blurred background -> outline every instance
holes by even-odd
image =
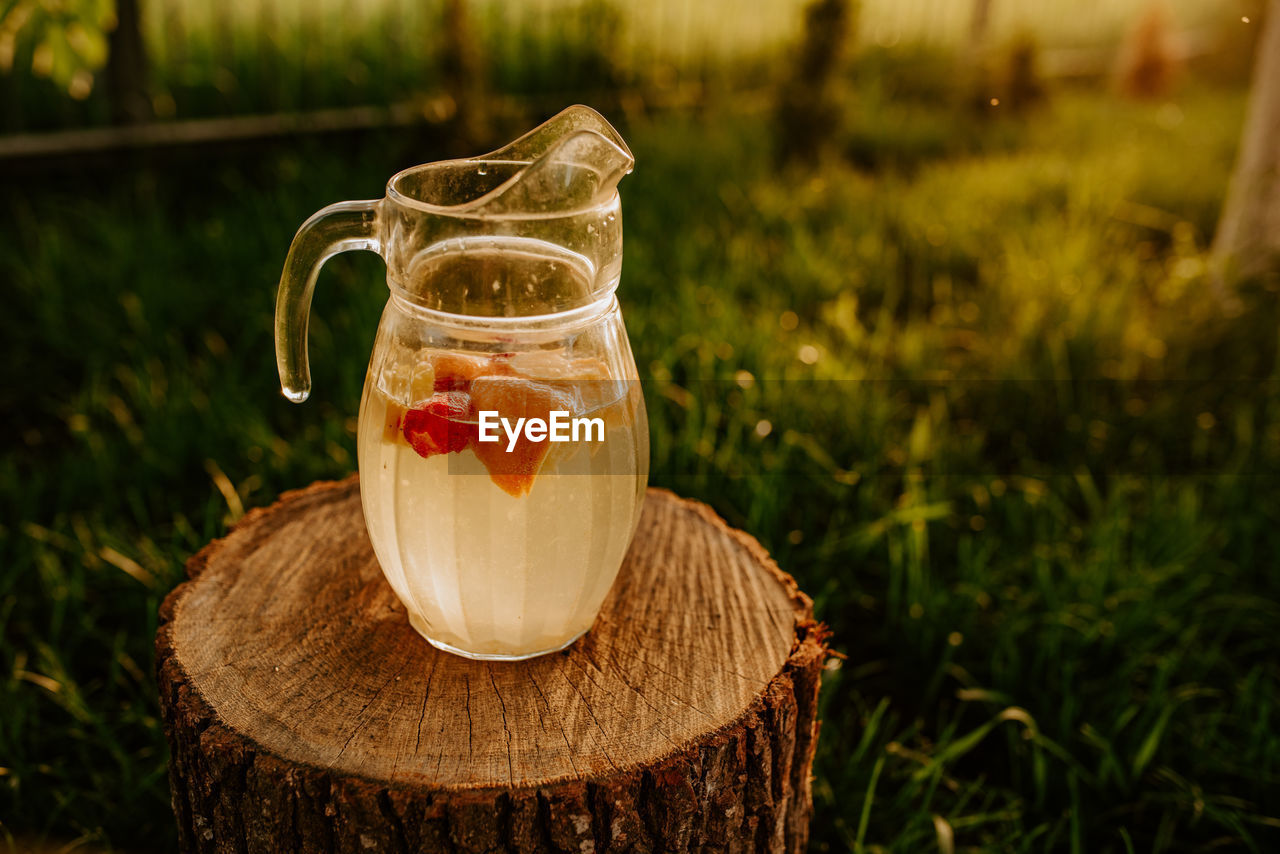
[[[293,231],[314,210],[336,200],[379,197],[390,174],[414,163],[491,150],[575,101],[600,108],[630,142],[638,167],[622,184],[627,250],[620,293],[653,424],[653,482],[700,499],[759,538],[812,596],[840,654],[825,677],[812,844],[817,852],[1275,851],[1280,840],[1280,387],[1277,383],[1280,91],[1280,4],[1256,0],[784,0],[772,3],[587,0],[230,0],[0,0],[0,646],[0,841],[13,850],[169,851],[175,847],[152,666],[157,607],[194,551],[282,491],[353,471],[357,403],[385,290],[381,260],[361,253],[334,258],[321,275],[310,332],[316,392],[301,408],[279,395],[271,341],[274,290]]]

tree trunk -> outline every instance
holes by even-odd
[[[972,15],[970,21],[969,43],[971,52],[979,52],[985,47],[991,11],[991,0],[974,0]]]
[[[356,478],[314,485],[246,517],[229,536],[210,545],[188,563],[190,576],[163,604],[157,650],[161,703],[171,751],[170,776],[182,850],[189,852],[410,852],[801,851],[811,810],[809,775],[818,728],[816,711],[826,631],[812,619],[811,602],[750,537],[730,529],[702,505],[651,489],[633,545],[594,629],[564,652],[513,664],[474,661],[436,651],[415,633],[379,570],[364,529]]]
[[[1213,246],[1214,267],[1220,277],[1230,280],[1247,278],[1276,272],[1280,261],[1280,0],[1271,0],[1263,22],[1264,30],[1256,49],[1255,70],[1238,157]]]
[[[848,45],[853,42],[856,6],[848,0],[813,0],[805,6],[803,37],[790,75],[778,90],[775,111],[775,144],[777,160],[811,162],[817,159],[824,145],[837,136],[843,117],[843,106],[838,90],[838,72]]]
[[[151,118],[152,111],[147,82],[147,65],[141,32],[138,0],[116,0],[116,26],[110,35],[106,73],[111,105],[112,121],[117,124],[136,124]]]

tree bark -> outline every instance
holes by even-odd
[[[1213,245],[1213,265],[1220,281],[1248,278],[1276,272],[1280,264],[1280,0],[1271,0],[1263,22],[1264,30],[1257,46],[1252,87],[1237,161]]]
[[[826,632],[813,618],[811,602],[751,538],[729,528],[704,506],[652,489],[624,567],[592,631],[564,652],[518,663],[476,662],[437,651],[414,633],[373,558],[360,513],[357,480],[313,485],[245,518],[230,535],[201,551],[188,565],[190,576],[162,605],[157,651],[161,704],[171,750],[170,777],[182,851],[194,852],[410,852],[800,851],[806,843],[811,809],[809,775],[818,728],[817,699]]]

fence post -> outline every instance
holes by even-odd
[[[455,133],[459,145],[469,150],[487,137],[488,117],[484,105],[486,84],[485,75],[466,0],[446,0],[443,17],[443,54],[441,60],[443,82],[446,91],[455,103]]]
[[[152,108],[147,86],[147,64],[141,32],[138,0],[116,0],[116,25],[109,38],[109,50],[106,69],[112,120],[115,124],[137,124],[152,117]]]

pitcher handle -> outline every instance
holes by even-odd
[[[337,253],[354,250],[382,251],[377,226],[381,200],[339,202],[328,206],[313,214],[299,229],[291,243],[277,293],[275,320],[275,349],[283,396],[299,404],[306,400],[311,390],[307,338],[312,297],[320,266]]]

